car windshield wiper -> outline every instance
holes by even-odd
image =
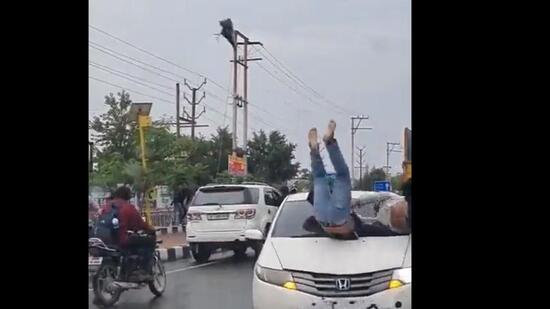
[[[221,206],[221,204],[219,203],[203,203],[205,204],[200,204],[200,206],[212,205],[216,205]]]

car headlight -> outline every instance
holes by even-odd
[[[410,284],[412,280],[411,269],[412,268],[403,268],[396,270],[393,273],[391,282],[390,280],[389,288],[391,289],[400,287],[406,284]]]
[[[286,288],[292,290],[296,290],[296,285],[291,274],[289,272],[281,270],[277,270],[263,267],[257,265],[255,271],[256,274],[259,279],[265,282]]]

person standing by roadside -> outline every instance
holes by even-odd
[[[193,198],[194,194],[194,192],[190,185],[186,185],[182,190],[182,194],[184,202],[183,203],[181,218],[181,223],[184,230],[187,222],[187,218],[186,217],[189,206]]]
[[[174,190],[173,196],[173,200],[171,204],[174,208],[174,211],[173,216],[172,225],[179,225],[181,222],[181,215],[183,212],[183,205],[184,201],[183,188],[180,184]]]

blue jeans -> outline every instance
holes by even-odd
[[[332,225],[340,225],[345,223],[350,216],[351,202],[351,182],[349,170],[347,165],[336,141],[326,145],[326,148],[336,173],[332,189],[329,183],[324,166],[318,150],[310,152],[312,172],[314,180],[314,210],[317,221],[321,223]]]

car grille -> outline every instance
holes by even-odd
[[[392,277],[393,270],[388,270],[368,273],[345,275],[323,274],[314,273],[289,270],[293,277],[296,284],[297,290],[318,296],[329,297],[353,297],[366,296],[383,291],[389,288],[389,283]],[[337,284],[337,279],[350,279],[349,289],[345,290],[338,289]]]

